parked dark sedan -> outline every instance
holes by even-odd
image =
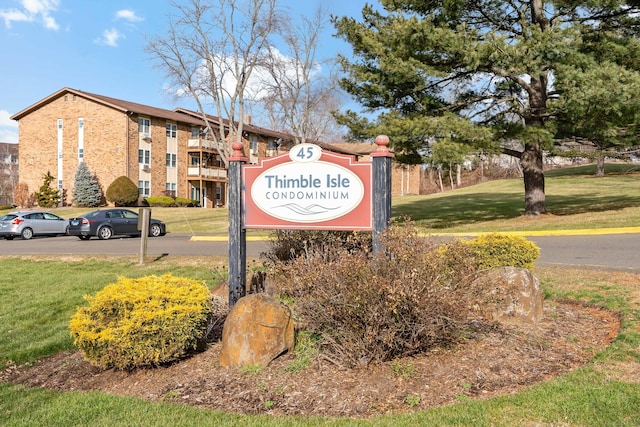
[[[96,235],[99,239],[106,240],[116,235],[121,235],[140,236],[140,232],[138,224],[138,213],[128,209],[118,208],[111,208],[93,211],[86,214],[82,217],[70,218],[69,223],[68,234],[77,236],[82,240],[87,240]],[[166,226],[162,221],[151,218],[149,226],[149,236],[154,237],[162,236],[166,234]]]

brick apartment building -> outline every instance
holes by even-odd
[[[63,88],[12,116],[19,124],[19,143],[20,151],[19,182],[27,184],[30,192],[37,191],[42,184],[44,174],[49,172],[56,178],[57,188],[63,191],[64,204],[70,204],[76,171],[80,162],[85,162],[91,171],[97,178],[104,191],[116,178],[125,175],[138,185],[140,197],[167,195],[199,200],[203,207],[225,206],[227,179],[225,166],[220,155],[220,144],[210,133],[203,136],[204,122],[196,113],[181,109],[171,111],[68,88]],[[252,164],[260,159],[277,153],[277,141],[287,135],[245,123],[243,134],[246,154]],[[212,122],[217,124],[219,119],[211,117]]]

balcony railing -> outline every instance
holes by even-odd
[[[194,166],[196,167],[188,167],[188,177],[200,177],[208,179],[213,179],[217,178],[220,179],[224,179],[228,176],[225,169],[200,167]]]
[[[188,139],[188,147],[191,148],[207,149],[218,150],[224,150],[226,145],[224,142],[215,141],[199,138],[195,138],[193,139]]]

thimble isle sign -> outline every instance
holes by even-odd
[[[295,146],[287,153],[263,160],[259,165],[244,165],[243,170],[243,181],[245,186],[243,194],[244,216],[244,227],[249,228],[279,228],[353,230],[371,230],[373,226],[371,191],[372,171],[370,162],[357,163],[353,156],[339,154],[325,150],[314,144],[300,144]]]

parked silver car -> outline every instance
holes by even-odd
[[[11,240],[18,236],[25,240],[28,240],[35,236],[42,235],[56,236],[57,235],[67,235],[68,225],[68,220],[61,217],[50,212],[42,211],[39,212],[27,211],[25,212],[12,212],[5,215],[0,219],[0,236],[7,240]]]

